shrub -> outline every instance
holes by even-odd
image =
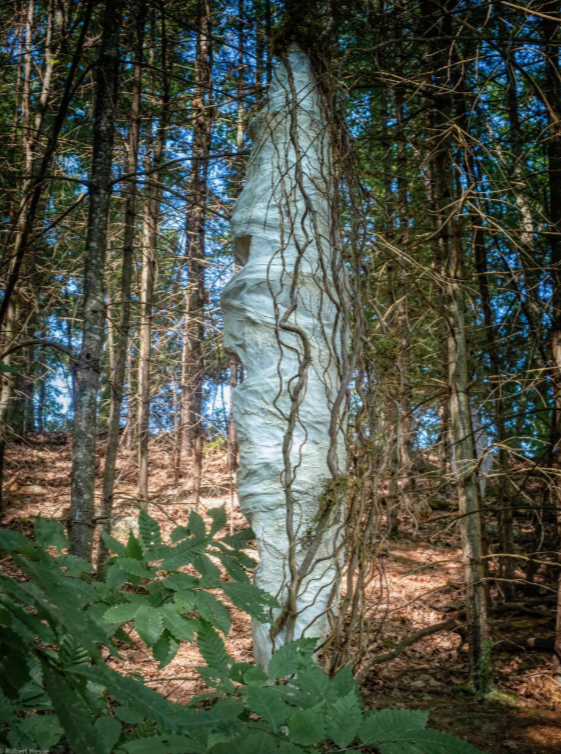
[[[89,563],[64,551],[68,545],[60,523],[38,517],[34,523],[36,542],[10,530],[0,530],[0,549],[7,553],[25,580],[0,573],[0,744],[15,749],[73,750],[77,754],[303,754],[320,751],[378,751],[382,754],[476,754],[476,749],[460,739],[426,728],[428,712],[400,710],[362,711],[359,688],[348,667],[331,679],[314,662],[315,639],[302,639],[279,648],[266,670],[253,664],[233,662],[223,642],[230,626],[230,613],[219,597],[225,594],[231,602],[257,620],[268,622],[275,599],[252,585],[248,573],[255,563],[243,550],[253,535],[250,530],[216,539],[227,520],[223,508],[210,511],[213,522],[209,532],[202,518],[192,511],[187,527],[176,527],[169,543],[163,543],[158,523],[143,511],[139,518],[139,539],[131,534],[126,546],[106,534],[102,535],[113,554],[103,574],[94,574]],[[124,642],[129,644],[132,625],[162,668],[173,659],[182,641],[195,641],[206,665],[197,668],[209,691],[184,705],[171,703],[136,677],[125,676],[111,666]],[[232,580],[225,583],[211,557],[218,559]]]

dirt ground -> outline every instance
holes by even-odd
[[[410,646],[398,659],[371,668],[363,684],[364,702],[369,707],[390,707],[430,709],[431,725],[464,738],[488,754],[561,754],[561,688],[550,678],[551,655],[525,651],[501,651],[501,642],[515,643],[522,637],[551,635],[555,612],[545,605],[536,615],[512,614],[495,617],[492,622],[493,638],[496,644],[492,660],[494,692],[490,701],[477,703],[465,690],[467,675],[467,654],[458,633],[435,633]],[[460,553],[457,532],[437,515],[425,522],[415,534],[405,519],[397,538],[389,541],[382,567],[381,587],[373,587],[372,601],[378,605],[371,656],[393,649],[402,638],[419,629],[445,620],[462,605]],[[2,525],[30,534],[33,516],[38,514],[60,518],[65,517],[69,501],[70,469],[70,447],[58,438],[60,444],[10,445],[7,450]],[[204,688],[194,669],[201,662],[196,649],[184,644],[174,661],[160,672],[140,641],[125,657],[125,669],[140,670],[147,683],[174,701],[184,702]],[[190,507],[190,486],[188,469],[178,481],[170,474],[171,458],[165,449],[155,446],[152,454],[150,514],[159,520],[165,534],[188,518]],[[244,520],[237,507],[232,480],[227,469],[224,450],[218,444],[206,452],[201,511],[225,504],[232,529],[244,528]],[[125,530],[130,516],[135,516],[135,461],[125,453],[120,462],[115,506],[116,528]],[[248,616],[233,608],[228,648],[236,660],[251,660],[251,640]]]

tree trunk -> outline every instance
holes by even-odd
[[[114,366],[111,378],[111,401],[102,492],[102,528],[110,533],[116,465],[119,443],[121,411],[123,399],[126,366],[129,343],[131,299],[135,228],[136,224],[137,182],[133,176],[127,185],[126,190],[122,263],[119,322],[116,331],[116,343],[114,355]],[[137,173],[139,138],[142,71],[146,9],[145,3],[141,2],[136,20],[136,38],[135,59],[133,72],[128,152],[125,170],[127,174]],[[104,564],[108,552],[104,542],[100,540],[98,552],[98,568]]]
[[[143,250],[140,302],[138,391],[138,423],[139,495],[141,506],[146,507],[148,503],[148,495],[150,404],[151,397],[150,384],[150,372],[153,296],[156,270],[158,231],[161,198],[160,177],[160,168],[165,152],[165,143],[169,113],[169,95],[167,73],[167,61],[165,15],[161,14],[161,59],[160,63],[163,76],[162,89],[163,87],[161,110],[158,122],[150,171],[152,184],[149,190],[145,208],[145,215],[143,233]]]
[[[556,473],[552,498],[557,509],[558,532],[561,537],[561,451],[559,447],[561,440],[561,74],[559,52],[561,17],[560,4],[558,0],[549,0],[541,4],[540,9],[550,18],[542,20],[544,40],[545,74],[544,96],[547,110],[549,131],[547,141],[549,196],[549,231],[548,236],[551,252],[550,263],[552,283],[552,305],[551,318],[552,322],[549,340],[551,359],[554,370],[553,388],[554,392],[554,413],[552,439],[552,462]],[[561,683],[561,576],[559,582],[559,594],[554,648],[553,673]]]
[[[495,335],[495,329],[488,278],[487,253],[483,232],[479,227],[474,232],[473,242],[475,263],[484,318],[486,340],[489,357],[497,433],[497,439],[499,446],[498,462],[500,475],[497,493],[499,535],[501,554],[507,556],[499,558],[499,575],[504,581],[503,589],[507,600],[513,599],[514,591],[515,561],[509,555],[513,554],[513,516],[510,497],[510,487],[508,479],[508,454],[505,446],[506,434],[505,412],[502,391],[502,379],[499,356]]]
[[[13,388],[14,375],[9,371],[2,371],[0,374],[0,513],[3,509],[3,504],[2,487],[4,460],[8,431],[8,416],[11,404]],[[7,313],[5,325],[0,342],[2,353],[15,341],[17,334],[16,330],[17,324],[16,297],[12,297]],[[12,355],[10,354],[2,359],[2,365],[10,370],[12,366]]]
[[[463,283],[461,269],[461,242],[457,236],[450,238],[443,221],[441,236],[443,248],[446,254],[445,266],[448,325],[448,375],[451,425],[454,445],[461,534],[467,609],[472,680],[478,694],[483,695],[489,690],[489,670],[486,666],[488,655],[487,645],[489,640],[485,570],[482,559],[484,554],[479,485],[477,475],[477,458],[473,433],[468,386],[468,355],[466,341],[465,305],[463,295]],[[441,206],[450,206],[446,200]]]
[[[422,2],[422,11],[427,24],[426,37],[435,72],[429,82],[433,87],[434,107],[432,114],[431,196],[434,202],[433,212],[437,221],[437,257],[440,263],[445,299],[444,314],[447,327],[447,350],[449,405],[460,519],[471,671],[471,681],[477,694],[482,696],[487,693],[490,681],[488,648],[489,634],[483,543],[483,529],[480,505],[480,494],[477,473],[477,459],[471,417],[469,393],[469,359],[466,338],[464,287],[462,276],[462,244],[455,218],[449,216],[455,199],[450,125],[452,121],[453,81],[455,73],[453,56],[449,47],[452,43],[451,13],[446,2],[445,7],[448,12],[444,14],[440,5],[429,0]],[[439,20],[432,26],[432,18]]]
[[[193,129],[191,170],[187,188],[187,225],[186,229],[187,283],[185,324],[182,360],[181,413],[182,450],[193,457],[193,502],[196,507],[199,501],[202,472],[204,433],[202,418],[203,408],[205,305],[205,237],[208,165],[211,145],[212,107],[211,89],[212,81],[212,59],[211,14],[208,0],[199,0],[199,28],[197,32],[196,75],[196,87],[193,102]]]
[[[97,418],[97,398],[105,327],[104,276],[108,217],[112,190],[111,175],[119,65],[119,42],[122,14],[122,0],[106,0],[103,15],[103,27],[97,68],[92,163],[90,175],[90,197],[85,250],[85,262],[83,292],[83,330],[81,350],[75,368],[74,425],[72,463],[71,503],[68,522],[71,552],[89,560],[91,556],[94,523],[95,461]]]
[[[341,296],[344,289],[344,276],[337,233],[334,183],[328,129],[308,57],[293,44],[273,79],[268,102],[254,121],[254,148],[245,183],[232,215],[232,234],[237,262],[244,265],[227,284],[223,294],[225,349],[243,363],[245,380],[234,392],[234,416],[240,452],[238,487],[241,508],[256,533],[260,559],[255,578],[257,585],[278,597],[282,608],[273,612],[274,628],[253,622],[255,660],[266,664],[275,648],[300,636],[326,637],[332,603],[337,600],[339,583],[338,555],[342,522],[343,471],[345,467],[342,410],[346,338]]]

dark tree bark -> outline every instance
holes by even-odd
[[[92,164],[90,174],[90,197],[85,250],[85,262],[83,290],[83,330],[81,350],[75,368],[74,423],[71,500],[68,522],[71,552],[89,560],[91,555],[95,513],[94,507],[96,430],[97,426],[97,399],[105,325],[104,279],[108,219],[112,189],[112,158],[115,128],[115,116],[119,67],[119,40],[122,17],[123,0],[106,0],[103,10],[102,33],[97,69],[94,120]]]
[[[488,690],[487,646],[489,634],[487,600],[484,562],[483,531],[477,470],[477,459],[470,412],[468,350],[466,338],[464,287],[462,268],[462,241],[455,217],[448,216],[456,199],[453,175],[453,148],[450,125],[452,121],[454,68],[450,67],[454,60],[449,47],[452,43],[451,7],[446,0],[443,7],[433,0],[423,0],[421,7],[427,26],[426,37],[434,71],[431,77],[434,104],[431,164],[431,193],[434,203],[433,211],[437,222],[436,253],[441,269],[444,297],[444,315],[447,326],[447,349],[449,408],[456,469],[455,473],[459,507],[466,600],[472,685],[479,695],[484,695]]]
[[[160,217],[161,191],[160,178],[160,169],[165,152],[165,144],[169,114],[169,91],[167,69],[167,48],[165,14],[161,12],[161,58],[160,63],[163,74],[161,111],[158,121],[150,168],[151,184],[146,201],[143,234],[143,251],[140,302],[138,394],[139,416],[138,420],[139,496],[142,507],[146,507],[148,503],[149,439],[150,409],[151,394],[150,387],[150,369],[153,302],[157,257],[158,226]],[[154,32],[156,32],[156,22],[154,18]]]
[[[202,420],[203,398],[204,361],[205,252],[205,238],[208,167],[211,143],[212,111],[212,63],[211,10],[208,0],[199,0],[199,25],[197,33],[196,72],[196,88],[193,100],[193,126],[191,170],[187,186],[187,219],[186,236],[187,272],[188,276],[182,364],[181,413],[182,450],[193,456],[194,466],[194,478],[193,501],[198,504],[202,470],[202,455],[204,439],[204,430]]]
[[[549,131],[547,141],[549,200],[549,224],[550,264],[553,294],[552,298],[551,327],[549,343],[552,365],[554,369],[554,412],[552,434],[552,460],[555,471],[560,474],[561,466],[561,452],[559,447],[561,440],[561,76],[559,47],[561,22],[561,3],[557,0],[549,0],[541,5],[541,9],[548,18],[544,18],[543,23],[545,74],[544,98],[547,110]],[[553,673],[561,681],[561,575],[560,573],[558,591],[558,603],[554,646]],[[558,531],[561,537],[561,497],[559,480],[553,486],[553,497],[557,512]]]
[[[129,180],[126,189],[122,267],[120,293],[120,307],[119,320],[116,331],[113,372],[111,378],[111,401],[103,482],[102,503],[102,528],[110,532],[116,464],[119,442],[121,409],[123,401],[126,365],[129,343],[131,304],[131,292],[136,218],[137,190],[137,181],[134,177]],[[133,72],[128,151],[125,169],[126,174],[133,174],[137,172],[140,122],[140,113],[142,78],[142,66],[146,13],[146,4],[141,1],[136,19],[135,59]],[[98,555],[98,568],[103,564],[107,555],[105,544],[100,540]]]

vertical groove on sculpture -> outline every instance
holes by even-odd
[[[333,183],[329,132],[308,57],[293,44],[278,68],[270,88],[269,100],[251,124],[253,147],[246,175],[246,182],[232,215],[232,236],[237,261],[245,266],[227,284],[222,298],[225,326],[225,348],[242,363],[247,377],[234,392],[233,409],[240,454],[238,488],[241,507],[257,536],[260,562],[256,574],[256,585],[277,596],[282,606],[289,600],[292,558],[292,585],[298,583],[296,602],[297,615],[282,621],[283,610],[275,612],[274,619],[281,618],[273,645],[304,635],[324,637],[328,629],[328,614],[338,586],[337,551],[343,510],[335,503],[317,550],[312,545],[334,477],[343,473],[345,460],[342,421],[338,420],[332,433],[332,412],[339,411],[343,352],[346,340],[338,291],[344,289],[344,276],[334,224]],[[273,648],[269,626],[253,624],[255,660],[267,663]],[[296,582],[293,575],[306,561],[306,554],[312,563],[305,576]]]

